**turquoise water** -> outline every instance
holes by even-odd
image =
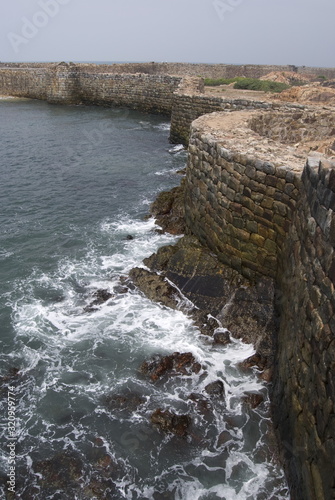
[[[149,205],[159,191],[177,185],[180,180],[179,170],[185,166],[186,153],[168,144],[169,124],[164,118],[126,110],[90,107],[63,107],[30,100],[0,100],[1,154],[1,232],[0,236],[1,318],[1,376],[5,377],[12,368],[19,368],[20,374],[7,382],[15,386],[17,426],[16,457],[16,485],[17,499],[81,499],[98,498],[207,500],[222,499],[287,499],[288,495],[282,469],[273,462],[268,440],[269,422],[266,390],[255,374],[240,373],[236,364],[253,353],[252,347],[237,341],[225,348],[212,347],[184,314],[152,303],[137,291],[120,289],[122,276],[161,246],[176,241],[176,237],[157,234],[153,219],[144,220]],[[192,353],[204,368],[197,376],[177,377],[160,384],[152,384],[139,373],[141,363],[155,354],[169,354],[176,351]],[[162,434],[150,424],[150,414],[158,408],[191,414],[193,420],[192,433],[187,439]],[[218,379],[222,380],[227,394],[226,403],[215,402],[210,418],[197,413],[188,395],[193,392],[201,393],[207,384]],[[142,405],[127,411],[119,411],[105,403],[109,395],[135,393],[142,397]],[[8,473],[7,424],[3,421],[0,437],[2,449],[0,490],[6,499],[6,477]],[[267,401],[256,410],[246,410],[240,402],[245,390],[261,390]],[[113,297],[91,313],[83,309],[92,302],[94,292],[101,288],[109,290]],[[67,455],[79,472],[68,479],[55,478],[50,471],[66,469]],[[218,444],[218,437],[224,430],[230,433],[228,444]],[[6,399],[2,399],[2,415],[6,413]]]

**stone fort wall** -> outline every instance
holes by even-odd
[[[154,75],[161,75],[194,76],[208,78],[229,78],[239,76],[254,78],[258,78],[274,71],[292,71],[302,75],[309,74],[313,74],[317,76],[324,76],[331,79],[335,77],[335,68],[312,67],[288,65],[281,66],[275,65],[253,65],[213,64],[191,63],[145,62],[147,63],[125,63],[103,64],[94,64],[76,63],[75,65],[82,71],[88,73],[111,73],[115,74],[128,73],[132,74],[139,73]],[[0,63],[0,68],[49,68],[53,66],[53,63]]]
[[[45,67],[21,68],[12,67],[0,68],[0,94],[41,99],[56,104],[85,104],[113,106],[123,106],[148,112],[159,113],[170,116],[171,112],[174,93],[182,80],[179,76],[139,74],[89,73],[76,65],[61,64]]]
[[[225,263],[233,267],[253,281],[265,275],[275,279],[278,291],[277,304],[280,317],[273,381],[272,399],[275,424],[280,435],[293,500],[330,500],[335,496],[335,297],[335,165],[315,153],[306,160],[304,152],[292,146],[286,147],[260,135],[255,131],[263,128],[265,116],[272,125],[273,133],[276,137],[281,121],[285,125],[285,118],[298,124],[302,135],[322,135],[327,128],[331,141],[334,137],[335,114],[328,113],[326,118],[320,111],[310,110],[297,115],[296,111],[288,110],[285,116],[255,112],[215,113],[199,118],[192,124],[186,182],[186,216],[188,228]],[[286,142],[290,143],[298,138],[294,128],[290,138],[286,129]]]

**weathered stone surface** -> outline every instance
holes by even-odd
[[[178,306],[178,291],[167,282],[164,277],[152,272],[146,270],[142,268],[133,268],[129,273],[129,277],[133,282],[149,299],[176,310]]]
[[[176,352],[172,354],[165,356],[158,355],[149,361],[146,361],[141,365],[140,370],[143,374],[148,375],[153,382],[155,382],[159,379],[165,376],[178,375],[188,375],[200,373],[201,365],[197,362],[192,353],[182,353]]]
[[[177,435],[181,437],[185,437],[191,424],[191,418],[187,415],[178,415],[168,410],[157,409],[151,416],[151,422],[155,425],[161,430],[165,432],[170,432]]]
[[[263,395],[259,393],[247,392],[242,398],[243,402],[250,406],[250,407],[254,409],[258,407],[264,400],[264,396]]]
[[[100,289],[93,293],[94,300],[87,306],[84,309],[85,312],[93,312],[98,308],[94,307],[104,303],[110,299],[114,297],[114,295],[107,290],[105,289]]]
[[[194,402],[199,413],[203,415],[208,417],[212,415],[212,412],[213,408],[211,402],[201,394],[192,393],[188,398]]]
[[[273,362],[273,355],[274,351],[273,342],[273,337],[276,330],[276,317],[274,309],[274,301],[275,293],[274,282],[269,279],[262,279],[256,285],[247,287],[242,287],[238,289],[229,303],[222,311],[219,317],[221,324],[230,331],[232,335],[245,341],[253,344],[262,358],[267,360],[266,365],[271,366]]]
[[[184,216],[185,212],[184,205],[184,183],[182,182],[181,186],[173,188],[169,191],[161,192],[152,204],[150,208],[150,214],[156,218],[156,223],[161,226],[163,231],[173,234],[183,234],[185,231],[185,220]]]
[[[228,330],[226,331],[222,331],[216,332],[213,336],[213,340],[215,345],[226,345],[231,343],[230,335]]]
[[[237,272],[222,264],[209,250],[202,246],[196,238],[189,236],[183,238],[173,247],[164,247],[158,250],[158,252],[149,258],[144,260],[145,265],[154,270],[160,271],[165,270],[165,274],[182,292],[187,297],[198,307],[209,312],[215,316],[221,309],[238,287],[247,284],[247,280]]]
[[[205,387],[205,391],[212,397],[216,398],[223,398],[225,395],[225,391],[223,382],[220,379],[209,384]]]

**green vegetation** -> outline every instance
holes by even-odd
[[[235,89],[244,89],[261,91],[270,92],[281,92],[289,88],[291,86],[284,83],[265,80],[261,80],[249,78],[243,78],[236,82],[234,86]]]
[[[290,87],[291,86],[284,83],[265,80],[262,80],[251,78],[235,77],[237,78],[226,78],[212,79],[208,78],[204,79],[205,86],[214,86],[225,85],[235,83],[234,88],[236,89],[240,89],[255,90],[269,92],[280,92]]]

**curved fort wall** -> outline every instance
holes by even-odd
[[[275,423],[282,438],[293,499],[327,500],[335,497],[335,317],[335,165],[318,155],[310,156],[306,163],[306,149],[297,147],[295,143],[314,139],[335,140],[335,123],[334,112],[309,107],[242,100],[230,100],[203,95],[203,82],[192,73],[207,75],[197,65],[148,65],[102,67],[66,64],[54,65],[0,65],[0,94],[43,99],[53,103],[115,105],[171,115],[171,139],[177,142],[189,143],[185,206],[187,227],[225,262],[253,280],[265,275],[277,280],[280,320],[272,395]],[[229,76],[230,67],[206,66],[213,72],[209,76]],[[258,76],[252,67],[234,67],[234,77],[238,68],[246,76]],[[257,67],[257,71],[270,71],[269,67]],[[190,75],[182,80],[177,71]],[[163,68],[172,75],[158,73]],[[140,74],[131,74],[141,67]]]
[[[335,493],[335,297],[335,163],[331,163],[318,154],[306,158],[304,151],[291,144],[299,137],[324,137],[327,129],[330,141],[334,139],[335,114],[310,109],[308,112],[264,113],[244,111],[235,113],[215,113],[199,118],[192,124],[186,182],[186,213],[187,225],[200,240],[217,254],[222,261],[254,280],[265,275],[276,279],[278,289],[277,304],[280,317],[273,381],[272,398],[275,424],[280,435],[293,499],[327,500],[333,498]],[[269,138],[259,135],[255,129],[276,137],[284,124],[286,147]],[[297,124],[290,133],[285,124],[288,120]],[[272,128],[264,128],[264,122],[272,123]]]

